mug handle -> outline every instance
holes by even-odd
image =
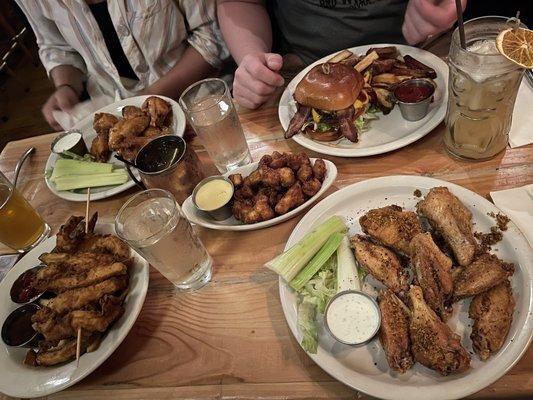
[[[128,174],[130,177],[135,183],[138,186],[143,190],[145,190],[147,189],[143,182],[139,181],[135,176],[131,170],[129,165],[127,164],[125,164]]]

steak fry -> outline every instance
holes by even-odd
[[[426,217],[434,228],[439,232],[450,247],[456,259],[461,266],[466,266],[472,262],[476,248],[476,244],[472,230],[472,214],[460,201],[457,197],[450,192],[446,187],[437,187],[431,189],[424,199],[417,204],[417,209],[420,214]]]
[[[119,277],[114,277],[94,285],[82,288],[70,290],[59,294],[48,302],[47,306],[53,311],[58,314],[63,314],[71,310],[75,310],[94,302],[106,294],[111,294],[124,289],[127,287],[128,281],[126,276]]]

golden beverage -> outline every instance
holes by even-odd
[[[0,241],[16,251],[24,251],[30,248],[44,236],[48,234],[48,227],[41,217],[20,193],[9,184],[0,182]]]
[[[448,107],[445,121],[446,129],[443,141],[448,151],[458,157],[477,160],[490,158],[506,148],[508,141],[508,134],[511,127],[514,104],[524,69],[509,61],[497,51],[495,40],[499,32],[509,27],[506,17],[484,17],[465,22],[465,33],[467,40],[467,50],[460,48],[457,30],[453,35],[449,58],[449,92]]]

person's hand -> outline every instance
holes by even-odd
[[[451,27],[457,18],[455,0],[409,0],[402,28],[402,33],[409,44],[413,45],[426,40],[429,36],[437,34]],[[462,7],[463,11],[468,0],[461,0]]]
[[[55,92],[51,95],[42,108],[42,112],[45,119],[52,128],[58,130],[62,130],[62,128],[55,119],[53,115],[54,110],[68,111],[79,102],[79,96],[74,89],[69,86],[64,85],[58,87]]]
[[[265,102],[276,89],[276,88],[284,85],[284,80],[278,72],[281,68],[283,64],[283,58],[278,54],[266,53],[260,54],[251,54],[244,56],[239,66],[236,71],[233,86],[233,95],[237,102],[246,108],[255,109]]]

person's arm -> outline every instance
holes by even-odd
[[[28,0],[16,0],[19,6],[26,16],[36,36],[41,61],[56,89],[44,105],[42,109],[43,114],[48,123],[55,129],[62,129],[56,121],[51,113],[55,110],[69,111],[78,102],[83,89],[83,79],[86,69],[85,63],[80,55],[67,43],[54,22],[44,16],[39,2]]]
[[[217,0],[218,17],[221,30],[231,54],[238,65],[235,75],[233,87],[233,95],[240,104],[249,108],[256,108],[267,100],[276,88],[284,84],[284,80],[278,72],[281,68],[283,63],[282,57],[278,54],[270,53],[272,44],[272,34],[270,21],[263,0]]]
[[[450,28],[455,22],[457,17],[455,0],[410,0],[406,10],[402,31],[405,38],[409,44],[416,44],[426,40],[429,36],[437,34]],[[467,0],[461,0],[463,11],[466,6]]]

